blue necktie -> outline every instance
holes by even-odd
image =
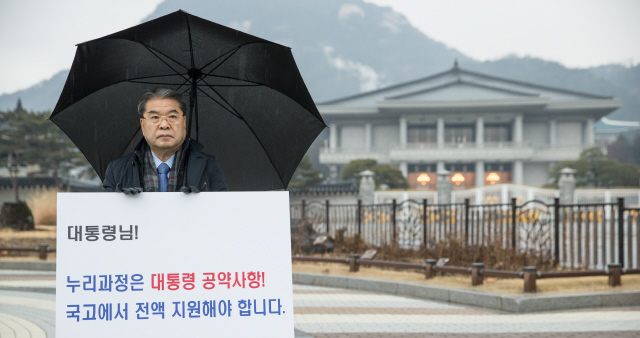
[[[165,192],[167,191],[168,181],[168,174],[170,171],[170,167],[165,163],[161,163],[157,168],[159,180],[159,186],[160,192]]]

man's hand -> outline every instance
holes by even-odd
[[[187,194],[192,193],[198,193],[201,191],[195,187],[188,187],[184,186],[180,189],[183,193]]]
[[[143,189],[138,187],[128,188],[122,188],[120,183],[118,183],[115,190],[117,192],[121,192],[125,194],[126,195],[135,195],[143,192]]]

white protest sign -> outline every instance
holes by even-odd
[[[278,192],[215,192],[194,194],[172,193],[144,193],[131,197],[120,193],[58,193],[56,303],[56,335],[60,337],[294,337],[288,191]]]

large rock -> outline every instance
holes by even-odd
[[[5,202],[0,209],[0,225],[3,227],[10,227],[20,231],[29,230],[35,230],[33,216],[30,209],[26,203],[21,201],[17,203],[11,203]]]

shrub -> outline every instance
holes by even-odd
[[[34,224],[39,225],[56,225],[57,215],[57,189],[47,189],[45,190],[41,190],[31,195],[26,201],[32,212],[34,220]]]

